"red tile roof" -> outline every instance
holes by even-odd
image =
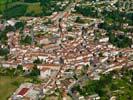
[[[23,96],[29,89],[30,88],[22,88],[18,94],[19,95]]]

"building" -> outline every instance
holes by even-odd
[[[34,85],[31,83],[23,83],[25,84],[21,84],[19,88],[17,89],[15,93],[14,92],[10,99],[13,100],[39,100],[39,99],[41,96],[41,89],[36,89]]]

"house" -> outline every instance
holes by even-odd
[[[17,68],[18,64],[19,63],[9,62],[5,62],[1,64],[3,66],[1,67],[8,68]]]
[[[40,78],[43,79],[48,77],[55,76],[58,71],[59,70],[46,69],[42,69],[40,72]]]
[[[23,83],[25,84],[21,84],[21,85],[11,97],[11,100],[22,100],[23,98],[28,92],[32,87],[32,83]]]
[[[97,94],[93,94],[95,95],[90,95],[88,99],[89,100],[100,100],[100,96]]]
[[[7,21],[7,24],[13,26],[15,25],[17,21],[13,19],[11,19]]]
[[[46,44],[48,45],[44,45],[43,47],[46,52],[50,52],[54,50],[59,49],[59,48],[60,47],[55,44]]]
[[[41,95],[41,89],[37,89],[33,87],[36,87],[31,83],[23,83],[25,84],[21,84],[20,86],[16,91],[11,97],[10,99],[13,100],[39,100],[39,99]]]
[[[105,37],[107,38],[103,38],[98,41],[100,42],[108,42],[109,41],[109,37]]]
[[[24,64],[23,65],[23,70],[27,71],[28,70],[32,69],[34,66],[34,64],[30,63],[26,63]]]
[[[59,70],[60,66],[56,64],[42,64],[37,66],[40,70],[40,78],[43,78],[41,79],[48,77],[56,75],[57,71]]]
[[[73,77],[74,75],[75,74],[71,71],[65,71],[64,73],[64,77],[68,78],[66,77],[70,78],[68,77]]]
[[[41,45],[45,44],[49,44],[52,43],[48,40],[50,39],[45,38],[40,40],[40,44],[43,44]]]
[[[79,99],[80,100],[85,100],[85,97],[84,96],[80,96]]]

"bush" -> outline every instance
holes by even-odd
[[[20,43],[25,45],[28,44],[32,44],[32,37],[31,36],[27,36],[25,37],[21,37]]]
[[[33,63],[36,64],[42,64],[43,60],[41,60],[38,58],[34,60]]]
[[[36,67],[38,66],[34,66],[30,74],[30,76],[34,77],[35,76],[39,76],[40,74],[40,70]]]
[[[16,30],[17,29],[21,29],[19,28],[23,29],[24,27],[24,23],[22,22],[17,22],[15,25]]]
[[[6,32],[0,32],[0,42],[4,44],[6,44],[8,38],[6,34]]]
[[[7,48],[0,48],[0,56],[5,56],[9,53],[9,49]]]
[[[85,16],[98,17],[98,13],[96,9],[94,7],[88,6],[76,6],[75,9],[77,13],[80,13]]]
[[[116,36],[114,34],[110,33],[109,36],[109,42],[118,47],[121,48],[131,47],[132,43],[132,39],[131,39],[124,35],[120,35]]]

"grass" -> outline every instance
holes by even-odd
[[[0,0],[0,4],[5,3],[7,0]],[[11,2],[13,0],[9,0],[7,1]]]
[[[40,2],[30,3],[20,1],[12,2],[10,0],[7,6],[7,10],[5,7],[5,3],[3,3],[7,0],[2,0],[2,1],[0,0],[1,1],[0,4],[0,14],[4,14],[4,17],[8,19],[13,17],[28,16],[39,16],[46,15],[44,16],[50,15],[53,13],[51,12],[58,11],[63,11],[61,10],[65,9],[65,7],[62,9],[59,8],[61,7],[56,5],[56,3],[59,1],[57,0],[58,1],[54,0],[52,1],[48,7],[45,7],[42,11],[42,7],[40,6]],[[52,8],[54,9],[51,9]],[[8,13],[5,13],[6,12]]]
[[[32,13],[32,12],[36,15],[37,14],[41,14],[42,13],[42,9],[40,5],[40,3],[35,3],[28,5],[26,13]]]
[[[2,13],[5,8],[5,4],[7,0],[0,0],[0,15]],[[12,1],[13,0],[8,0],[8,3],[11,3]]]
[[[13,7],[9,9],[9,8],[5,11],[4,16],[6,16],[6,18],[9,18],[23,16],[25,14],[27,7],[27,5],[17,5]],[[15,13],[14,14],[14,12],[15,12]]]
[[[11,96],[14,91],[18,88],[21,83],[26,82],[30,80],[29,78],[19,77],[21,76],[16,77],[4,76],[0,76],[0,100],[7,100],[7,98]]]
[[[8,17],[9,15],[9,19],[11,17],[15,17],[13,16],[18,17],[24,15],[30,15],[28,16],[34,15],[32,16],[37,15],[43,14],[42,13],[42,9],[39,2],[37,3],[30,3],[30,4],[18,2],[16,2],[8,4],[7,15]],[[0,3],[0,13],[2,13],[5,9],[5,5]],[[14,13],[15,11],[15,16],[14,14],[12,15],[11,13]]]
[[[34,12],[38,14],[38,12],[39,14],[41,10],[40,3],[30,3],[32,4],[28,3],[24,3],[20,1],[16,2],[12,2],[9,0],[8,7],[9,8],[11,8],[17,5],[23,5],[21,6],[26,5],[28,6],[27,10],[28,14],[30,12]],[[2,12],[5,8],[5,1],[7,0],[1,0],[3,1],[0,0],[0,11]]]

